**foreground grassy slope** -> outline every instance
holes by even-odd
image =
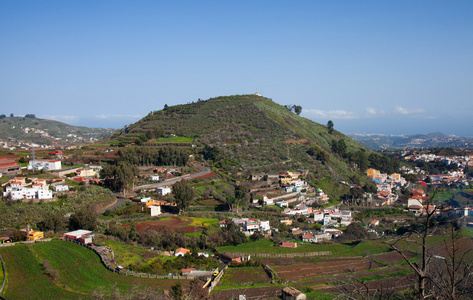
[[[52,298],[65,299],[88,299],[100,295],[134,294],[136,290],[144,291],[151,288],[156,293],[163,289],[169,289],[176,281],[170,280],[138,278],[121,275],[111,272],[104,267],[95,253],[88,249],[72,243],[56,240],[50,242],[28,245],[17,245],[0,249],[0,254],[4,257],[7,270],[7,285],[4,291],[4,296],[8,299],[48,299]],[[187,283],[181,281],[184,285]]]

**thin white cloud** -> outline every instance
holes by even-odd
[[[425,110],[421,109],[411,109],[405,108],[398,106],[396,106],[394,111],[396,114],[407,115],[414,114],[418,114],[425,113]]]
[[[359,117],[356,113],[351,112],[343,110],[336,110],[326,111],[315,109],[303,109],[302,114],[307,117],[317,119],[335,119],[333,120],[342,119],[355,119]]]
[[[40,115],[42,116],[37,116],[38,118],[45,119],[54,120],[66,123],[72,122],[76,122],[81,119],[81,117],[68,115]]]
[[[371,116],[375,116],[378,115],[378,111],[375,108],[369,107],[367,109],[366,107],[366,111],[365,109],[367,115]]]
[[[138,119],[143,117],[143,115],[111,115],[101,114],[99,115],[98,115],[90,117],[91,118],[95,118],[100,120],[115,119]]]
[[[402,115],[402,116],[415,115],[419,115],[418,117],[428,118],[424,109],[414,108],[406,108],[399,106],[397,106],[392,109],[388,111],[371,107],[365,108],[365,112],[360,114],[344,110],[331,110],[327,111],[316,109],[303,109],[302,115],[311,119],[332,119],[334,120],[347,119],[378,118],[383,117],[387,118]]]

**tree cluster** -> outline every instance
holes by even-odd
[[[291,105],[285,105],[286,108],[290,111],[292,111],[298,115],[300,115],[302,111],[302,106],[298,105],[294,105],[290,104]]]
[[[96,212],[91,208],[84,208],[72,214],[69,219],[69,228],[70,230],[74,230],[83,229],[93,231],[96,227],[98,223],[98,220]]]
[[[220,148],[217,146],[213,146],[205,145],[201,152],[202,155],[205,160],[209,160],[213,162],[219,161],[222,155]]]
[[[307,150],[307,154],[324,163],[328,161],[329,157],[328,153],[324,150],[319,148],[316,146],[312,146]]]
[[[133,182],[134,178],[139,174],[139,170],[136,166],[129,163],[125,161],[121,161],[114,165],[110,165],[104,166],[100,173],[101,178],[104,178],[104,185],[109,188],[113,190],[123,192],[127,190],[129,184]]]
[[[211,236],[209,237],[209,241],[217,246],[236,245],[241,244],[246,242],[246,237],[242,231],[240,230],[239,226],[235,224],[232,220],[226,220],[224,228],[223,226]]]
[[[185,166],[188,160],[189,154],[186,150],[184,150],[177,147],[167,146],[156,149],[155,148],[141,147],[128,147],[124,149],[120,149],[118,153],[120,160],[128,162],[129,164],[140,165],[155,165],[178,166]]]
[[[173,185],[172,188],[172,192],[178,208],[180,213],[181,212],[186,208],[189,206],[195,195],[195,193],[192,186],[188,184],[186,180],[181,180]]]
[[[332,120],[329,120],[327,123],[328,133],[331,134],[333,133],[334,129],[334,124]]]

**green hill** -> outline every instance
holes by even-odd
[[[313,179],[345,180],[352,176],[360,156],[364,162],[372,152],[357,142],[337,131],[330,133],[327,127],[302,117],[267,98],[255,95],[236,95],[219,97],[177,106],[166,106],[161,110],[151,112],[139,121],[114,133],[111,138],[113,143],[134,143],[146,146],[174,145],[192,148],[197,158],[202,154],[213,161],[215,167],[224,173],[234,177],[246,176],[253,172],[276,172],[302,169],[309,170]]]
[[[33,117],[5,117],[3,114],[0,120],[0,139],[7,141],[12,141],[51,145],[69,145],[81,143],[88,143],[95,140],[101,139],[112,134],[113,129],[97,128],[90,128],[82,126],[74,126],[57,121],[37,118]]]

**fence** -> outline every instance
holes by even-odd
[[[140,273],[123,269],[121,270],[117,270],[117,264],[106,254],[107,250],[113,258],[113,251],[107,247],[105,248],[101,246],[85,245],[84,243],[74,240],[66,240],[75,243],[88,248],[93,251],[99,256],[101,261],[106,268],[111,271],[128,276],[132,276],[142,278],[178,279],[183,280],[190,280],[194,279],[197,275],[189,275],[185,276],[177,275],[161,275],[146,273]]]
[[[333,251],[322,251],[320,252],[316,252],[294,253],[281,253],[277,254],[269,253],[241,253],[235,252],[237,253],[231,253],[237,256],[250,256],[256,258],[286,258],[303,257],[322,256],[331,255]]]
[[[45,238],[43,239],[31,241],[23,241],[11,243],[8,243],[0,244],[0,247],[5,247],[12,246],[18,244],[31,244],[37,242],[48,242],[52,240],[52,238]]]
[[[2,264],[3,275],[3,279],[2,286],[0,288],[0,294],[1,294],[3,290],[6,283],[6,270],[3,258],[0,254],[1,265]]]
[[[210,293],[215,287],[219,282],[225,272],[228,267],[228,265],[225,265],[225,267],[221,269],[218,275],[212,280],[210,285],[208,289],[208,293],[210,294]]]

